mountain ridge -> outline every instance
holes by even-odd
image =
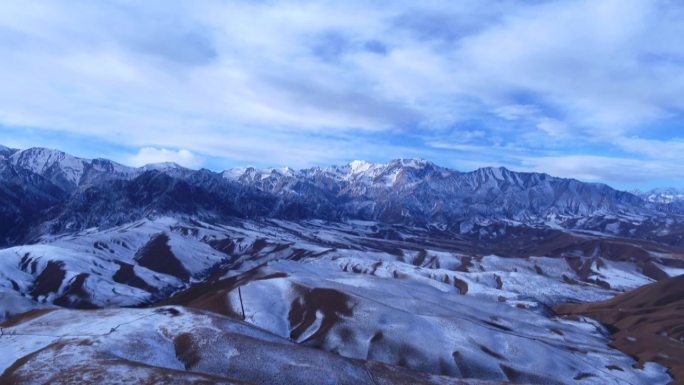
[[[684,202],[684,189],[671,187],[661,187],[644,191],[638,190],[633,190],[632,192],[633,194],[641,197],[645,200],[655,203],[662,203],[666,204],[679,203]]]
[[[488,173],[495,177],[507,173],[534,175],[574,181],[585,184],[608,187],[615,190],[629,193],[640,197],[646,194],[657,192],[682,191],[672,187],[661,187],[645,191],[637,190],[621,190],[601,182],[589,182],[574,178],[557,177],[545,172],[518,171],[502,166],[485,166],[469,171],[463,171],[441,166],[431,161],[420,158],[396,158],[384,163],[379,163],[362,160],[354,160],[348,163],[340,165],[316,166],[298,169],[288,167],[276,168],[258,168],[253,166],[237,167],[212,172],[223,175],[228,179],[235,179],[235,172],[256,172],[261,174],[276,173],[287,175],[306,172],[311,173],[317,171],[336,171],[349,168],[352,174],[358,174],[369,169],[392,168],[398,165],[411,168],[432,167],[463,174],[474,173]],[[0,144],[0,155],[16,164],[28,158],[32,160],[39,156],[48,157],[43,168],[48,168],[47,163],[51,157],[61,157],[72,163],[79,162],[94,164],[112,164],[116,169],[125,170],[136,170],[140,172],[156,170],[182,169],[188,171],[200,171],[204,169],[195,169],[182,166],[174,162],[163,162],[149,163],[138,167],[125,165],[121,163],[104,158],[87,158],[75,156],[58,149],[43,147],[32,147],[25,149],[18,149],[5,146]],[[38,171],[33,167],[28,167],[25,163],[21,166]],[[59,162],[50,162],[51,166]],[[366,170],[359,170],[366,167]]]
[[[467,231],[473,224],[503,221],[539,226],[567,226],[568,221],[585,219],[589,217],[616,218],[622,223],[667,220],[666,215],[680,213],[680,206],[648,201],[631,193],[614,189],[607,185],[557,177],[542,173],[515,172],[502,167],[487,167],[467,172],[444,168],[424,159],[397,159],[384,164],[356,161],[341,166],[315,167],[298,170],[288,168],[260,170],[252,167],[215,172],[205,169],[193,170],[171,163],[154,164],[136,168],[124,166],[111,160],[78,158],[61,151],[41,148],[18,150],[0,160],[0,179],[4,183],[0,199],[4,204],[3,219],[17,230],[5,229],[0,236],[4,244],[30,241],[26,236],[99,226],[112,226],[139,219],[167,214],[193,216],[215,221],[223,221],[232,218],[320,219],[333,221],[364,220],[425,226],[457,226]],[[23,205],[17,202],[18,195],[32,205]]]

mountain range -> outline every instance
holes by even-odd
[[[541,226],[577,227],[577,219],[608,217],[625,224],[627,233],[635,222],[664,221],[665,217],[681,213],[681,204],[672,200],[652,199],[613,189],[606,185],[553,177],[546,174],[513,172],[504,168],[483,168],[470,172],[461,172],[438,166],[428,161],[398,159],[383,165],[357,161],[344,166],[318,167],[303,170],[279,169],[260,170],[252,168],[233,169],[218,173],[207,170],[190,170],[174,164],[157,164],[136,168],[127,167],[105,159],[81,159],[56,150],[33,148],[21,151],[3,147],[0,153],[0,200],[3,204],[0,240],[6,245],[30,241],[36,235],[99,226],[112,226],[147,217],[167,214],[196,216],[209,220],[237,217],[247,218],[320,219],[333,221],[366,220],[387,223],[470,229],[472,224],[505,221]]]

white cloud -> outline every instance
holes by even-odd
[[[684,178],[684,171],[675,165],[656,161],[648,161],[634,159],[604,156],[582,155],[569,155],[565,156],[532,157],[525,158],[522,163],[524,170],[548,173],[555,176],[574,178],[585,181],[604,182],[632,183],[653,180],[656,176],[666,175],[672,178]]]
[[[545,117],[538,117],[536,126],[547,134],[552,137],[558,137],[565,136],[569,134],[569,129],[568,125],[559,120]]]
[[[185,149],[180,149],[176,151],[163,148],[147,147],[139,149],[138,153],[128,158],[128,163],[133,166],[138,167],[149,164],[171,162],[189,168],[197,168],[201,166],[204,160]]]
[[[647,139],[636,137],[619,137],[615,139],[615,144],[621,148],[632,153],[647,157],[647,158],[669,163],[675,163],[681,165],[684,161],[684,139],[680,138],[670,138],[666,140]]]
[[[679,43],[684,33],[684,8],[676,2],[601,0],[534,2],[503,0],[493,4],[476,0],[407,2],[325,1],[211,2],[81,2],[28,0],[19,5],[8,2],[0,6],[0,125],[31,127],[59,134],[83,135],[127,147],[183,148],[207,158],[226,158],[240,162],[303,165],[332,163],[351,158],[394,157],[431,150],[422,142],[439,143],[445,153],[467,143],[477,145],[469,156],[492,164],[508,162],[499,146],[502,142],[530,157],[543,157],[550,148],[562,156],[588,152],[581,147],[591,143],[594,155],[608,157],[611,151],[652,164],[681,159],[665,137],[640,142],[628,139],[635,135],[649,137],[649,129],[665,120],[684,120],[684,47]]]
[[[684,97],[673,92],[676,88],[681,90],[684,83],[676,78],[673,71],[682,65],[671,62],[682,55],[682,49],[670,47],[677,42],[675,31],[684,32],[681,23],[674,24],[675,15],[681,15],[681,10],[663,3],[646,1],[585,1],[551,1],[537,7],[520,7],[501,23],[465,39],[456,54],[468,71],[468,87],[495,102],[508,92],[519,90],[531,95],[566,112],[572,123],[589,126],[597,130],[621,130],[664,117],[672,108],[681,109],[684,105]],[[662,62],[645,63],[644,58],[652,55],[664,58]]]
[[[504,105],[497,108],[494,111],[495,114],[507,120],[513,120],[526,119],[534,117],[539,114],[539,109],[534,106],[530,105],[522,105],[519,104],[515,105]]]

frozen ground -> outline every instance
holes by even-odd
[[[484,226],[469,235],[360,221],[343,224],[320,221],[238,221],[222,224],[164,217],[153,220],[148,219],[105,230],[92,229],[72,234],[42,238],[39,243],[0,250],[0,316],[5,318],[32,309],[72,308],[109,310],[55,310],[6,328],[0,351],[4,368],[22,364],[4,374],[40,381],[54,376],[82,371],[84,383],[100,378],[72,357],[85,353],[110,374],[123,371],[143,382],[170,382],[173,377],[218,383],[269,383],[264,378],[249,379],[246,356],[238,354],[248,339],[255,355],[279,368],[293,384],[300,381],[295,367],[323,383],[364,383],[356,377],[378,370],[377,378],[408,368],[426,383],[459,383],[446,377],[518,383],[561,384],[663,384],[669,381],[664,368],[650,363],[635,369],[633,359],[609,347],[608,331],[587,318],[556,318],[549,309],[558,303],[599,301],[680,272],[684,267],[676,251],[644,242],[630,242],[609,235],[509,226]],[[158,309],[115,309],[122,306],[143,306],[160,302],[177,307],[178,317]],[[237,377],[220,365],[233,362],[244,371]],[[222,336],[239,326],[239,341]],[[47,359],[60,363],[54,368],[39,369]],[[333,372],[315,369],[338,364]],[[178,344],[201,348],[179,351]]]
[[[145,309],[114,309],[91,311],[58,310],[28,314],[14,324],[3,328],[0,362],[0,382],[16,384],[56,383],[69,384],[179,384],[190,383],[213,384],[264,384],[281,385],[285,384],[318,385],[322,384],[377,385],[389,384],[486,385],[483,381],[463,381],[452,378],[421,373],[414,373],[398,367],[350,359],[308,348],[266,332],[246,323],[217,315],[179,307],[162,307]]]

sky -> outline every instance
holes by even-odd
[[[104,157],[132,166],[169,160],[188,167],[218,170],[241,166],[301,168],[345,163],[357,159],[383,163],[396,158],[424,158],[446,167],[467,171],[486,166],[501,166],[520,171],[536,171],[593,182],[603,182],[624,189],[684,185],[684,2],[661,0],[483,1],[479,0],[423,1],[267,1],[179,1],[0,0],[0,144],[17,148],[52,147],[83,157]]]

